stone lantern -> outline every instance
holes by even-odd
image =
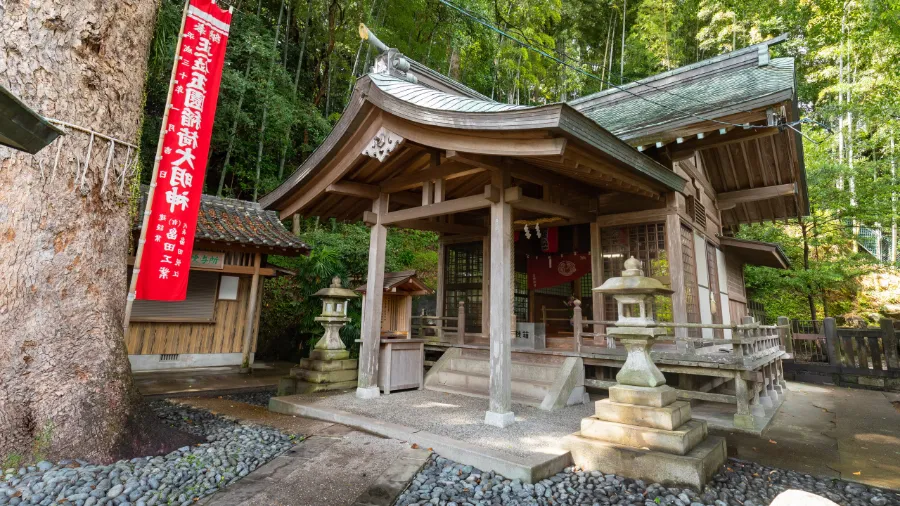
[[[656,279],[644,276],[641,267],[641,262],[632,257],[624,262],[625,269],[620,277],[610,278],[593,291],[615,297],[618,309],[618,319],[615,327],[607,330],[608,336],[622,339],[628,353],[625,363],[615,378],[619,384],[640,387],[657,387],[665,384],[666,380],[650,357],[650,349],[657,336],[665,334],[665,330],[657,327],[652,315],[654,297],[658,295],[669,295],[674,292]]]
[[[610,278],[594,291],[613,296],[617,300],[619,316],[615,328],[608,328],[607,335],[623,340],[627,351],[625,362],[616,377],[617,384],[609,388],[609,398],[597,402],[593,416],[582,419],[580,432],[567,436],[564,443],[576,465],[588,471],[601,470],[635,479],[671,485],[675,484],[700,489],[727,459],[724,438],[708,435],[706,421],[692,419],[690,402],[677,400],[677,391],[666,384],[664,376],[653,362],[649,352],[653,341],[666,332],[657,326],[653,318],[653,300],[655,296],[672,294],[658,280],[644,276],[639,261],[632,257],[627,260],[621,277]]]
[[[316,343],[310,358],[325,359],[347,359],[350,355],[339,335],[340,329],[351,320],[347,315],[347,307],[350,300],[358,297],[355,291],[342,287],[340,278],[336,276],[332,280],[331,285],[318,291],[313,295],[322,298],[322,314],[314,319],[325,327],[325,335]]]
[[[322,298],[322,314],[314,319],[323,325],[325,333],[314,346],[308,359],[302,359],[297,367],[292,368],[289,376],[281,379],[278,388],[278,395],[286,395],[328,390],[336,390],[357,387],[357,370],[358,360],[349,358],[349,352],[339,336],[340,329],[351,320],[347,315],[347,307],[350,300],[359,297],[352,289],[343,288],[339,277],[334,277],[330,286],[320,290],[313,295]]]

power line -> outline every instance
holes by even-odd
[[[732,123],[707,117],[655,101],[647,97],[638,94],[604,79],[592,73],[572,65],[554,56],[539,48],[533,46],[516,38],[473,13],[446,0],[437,0],[441,3],[453,9],[467,17],[526,48],[554,61],[559,64],[616,89],[665,109],[670,110],[691,116],[701,120],[734,127],[741,127],[747,129],[759,129],[770,128],[770,126]],[[691,97],[683,97],[667,90],[660,89],[648,84],[641,84],[654,89],[684,99],[690,99],[702,104],[703,103]]]

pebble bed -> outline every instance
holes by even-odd
[[[163,401],[150,402],[151,407],[164,422],[183,431],[205,437],[208,442],[191,447],[185,446],[164,456],[144,457],[119,461],[110,465],[96,465],[80,460],[64,460],[57,463],[42,461],[33,466],[5,469],[0,477],[0,505],[28,505],[73,504],[79,506],[115,505],[120,506],[187,505],[233,483],[291,447],[296,437],[268,427],[240,424],[205,411]]]
[[[780,493],[789,489],[799,489],[827,498],[843,506],[900,506],[900,493],[829,478],[819,478],[790,471],[766,467],[748,462],[730,460],[725,469],[714,477],[700,494],[691,489],[669,488],[655,483],[651,484],[597,471],[587,472],[572,468],[535,484],[525,484],[518,480],[510,480],[491,472],[485,472],[433,455],[424,468],[413,480],[395,504],[399,506],[423,505],[462,506],[511,505],[621,505],[644,506],[670,505],[681,506],[766,506]]]
[[[265,391],[245,393],[226,395],[222,397],[225,399],[268,408],[269,400],[277,393],[273,390]]]

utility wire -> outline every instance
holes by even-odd
[[[759,129],[772,128],[767,125],[738,124],[710,118],[658,102],[642,95],[637,94],[629,90],[604,79],[592,73],[570,64],[556,57],[513,36],[473,13],[446,0],[437,0],[441,3],[499,34],[510,39],[525,48],[552,60],[561,65],[616,89],[665,109],[670,110],[691,116],[701,120],[734,127],[740,127],[746,129]],[[658,88],[648,84],[637,83],[641,85],[684,99],[694,100],[702,105],[704,103],[694,98],[681,96],[670,91]],[[799,124],[803,120],[799,120],[787,125],[797,132],[791,125]]]

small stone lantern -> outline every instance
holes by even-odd
[[[319,350],[326,352],[317,354],[324,359],[345,359],[350,356],[339,334],[340,329],[351,319],[347,316],[347,307],[350,299],[359,297],[353,290],[342,287],[340,278],[336,276],[332,280],[332,284],[328,287],[320,290],[313,295],[322,298],[322,314],[314,319],[325,327],[325,333],[314,347],[314,351]]]
[[[301,360],[298,366],[291,369],[290,375],[280,379],[277,396],[329,390],[356,388],[358,360],[349,358],[350,354],[340,337],[340,329],[351,320],[347,314],[347,306],[350,300],[359,296],[352,290],[342,287],[340,277],[334,277],[330,286],[320,290],[313,295],[322,298],[322,314],[314,319],[325,327],[325,332],[322,338],[317,341],[308,358]]]
[[[658,295],[670,295],[674,291],[665,287],[660,281],[643,275],[640,261],[632,257],[624,262],[625,269],[620,277],[610,278],[593,291],[612,296],[616,299],[619,317],[614,328],[608,329],[607,334],[611,337],[619,337],[628,351],[626,361],[616,377],[618,384],[642,387],[657,387],[665,384],[665,378],[650,358],[650,349],[657,336],[665,334],[665,330],[657,327],[653,317],[653,298]]]

